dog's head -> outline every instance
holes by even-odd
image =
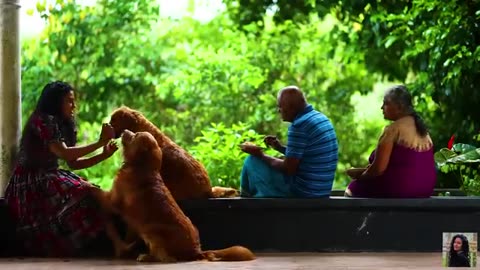
[[[160,169],[162,160],[162,152],[155,139],[150,133],[146,132],[140,132],[134,133],[127,129],[122,132],[121,140],[123,147],[123,151],[124,159],[127,164],[143,166],[144,167],[148,167],[156,169]]]
[[[114,111],[111,115],[110,124],[114,128],[116,138],[120,137],[123,131],[127,129],[133,132],[138,131],[138,123],[140,123],[142,117],[141,113],[126,106],[122,106]]]

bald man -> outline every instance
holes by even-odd
[[[285,155],[283,159],[276,158],[265,154],[260,147],[242,146],[242,150],[250,155],[245,161],[241,176],[241,194],[245,197],[328,197],[331,191],[338,162],[338,144],[334,128],[329,119],[323,114],[313,109],[312,105],[308,104],[302,91],[297,86],[289,86],[280,90],[277,97],[278,110],[283,120],[292,123],[288,129],[288,141],[286,146],[281,145],[277,138],[273,136],[267,136],[264,143]]]

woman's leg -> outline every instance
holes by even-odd
[[[290,184],[285,175],[277,170],[273,169],[260,159],[253,156],[248,156],[245,160],[241,175],[241,195],[245,197],[291,197]]]

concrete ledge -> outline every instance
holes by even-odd
[[[372,199],[332,197],[327,199],[215,199],[203,201],[182,201],[181,206],[199,230],[204,249],[216,249],[234,245],[243,245],[260,252],[385,252],[440,252],[442,248],[442,232],[476,232],[480,234],[480,197],[436,197],[425,199]]]
[[[440,252],[442,248],[442,232],[476,232],[480,234],[480,197],[455,196],[451,197],[434,197],[426,199],[378,199],[333,197],[323,199],[259,199],[243,198],[184,201],[179,204],[199,230],[204,249],[218,249],[233,245],[243,245],[257,252]],[[7,256],[17,254],[12,222],[9,218],[3,200],[0,201],[0,255]]]
[[[439,188],[435,189],[432,195],[433,196],[442,196],[439,194],[445,194],[446,192],[450,193],[450,196],[466,196],[466,194],[461,190],[457,188]],[[330,196],[344,196],[344,194],[345,190],[339,189],[334,189],[336,190],[332,190]]]
[[[203,200],[185,201],[179,203],[184,211],[221,210],[227,211],[246,210],[260,210],[264,211],[271,210],[282,210],[289,211],[293,209],[308,210],[312,211],[317,210],[331,210],[335,209],[344,210],[356,210],[360,209],[374,210],[383,209],[392,210],[396,209],[401,210],[441,210],[454,210],[454,209],[467,211],[474,210],[480,211],[480,197],[463,196],[461,197],[433,197],[426,199],[383,199],[334,197],[317,199],[275,198],[223,198]]]

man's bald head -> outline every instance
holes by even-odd
[[[306,99],[302,91],[296,86],[288,86],[281,89],[278,94],[278,102],[282,99],[284,99],[286,103],[290,105],[300,109],[304,109],[307,105]]]
[[[279,110],[282,115],[283,120],[291,122],[296,116],[298,114],[304,110],[307,105],[306,99],[302,91],[296,86],[288,86],[281,89],[278,94],[277,99]]]

